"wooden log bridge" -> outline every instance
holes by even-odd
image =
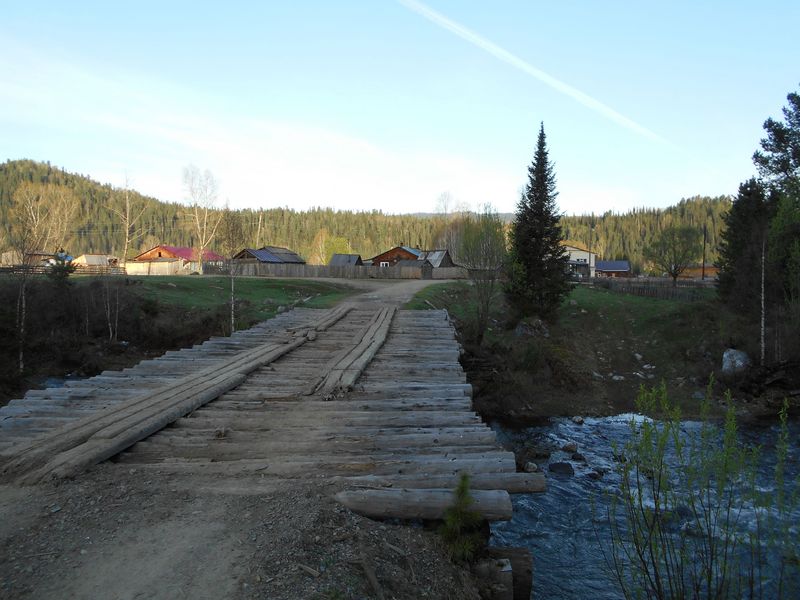
[[[265,479],[331,478],[345,487],[335,498],[347,507],[366,516],[429,519],[442,518],[462,473],[470,474],[474,509],[490,520],[511,519],[510,493],[544,491],[543,475],[516,472],[514,455],[499,448],[494,433],[471,409],[471,388],[458,361],[460,350],[446,311],[406,311],[387,306],[345,304],[330,310],[298,308],[227,338],[216,337],[194,347],[172,352],[119,372],[106,372],[87,380],[66,382],[65,387],[31,391],[0,409],[0,473],[4,481],[31,484],[53,478],[72,477],[107,458],[138,469],[235,478],[244,483]]]

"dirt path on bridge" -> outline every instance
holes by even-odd
[[[108,461],[73,479],[27,487],[0,485],[0,598],[47,599],[132,599],[359,598],[476,598],[475,583],[467,573],[451,564],[436,532],[394,523],[372,521],[349,512],[332,499],[343,484],[309,473],[302,479],[280,479],[257,476],[235,479],[221,475],[142,468]],[[364,294],[348,299],[362,305],[402,304],[430,281],[387,282],[370,280],[344,282],[364,289]],[[380,591],[369,581],[377,576]],[[309,422],[319,416],[308,411]]]

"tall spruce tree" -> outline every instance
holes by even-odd
[[[758,292],[760,288],[762,246],[766,239],[769,222],[773,211],[773,203],[761,182],[753,178],[741,184],[730,210],[724,218],[726,229],[719,247],[719,260],[718,291],[721,298],[739,313],[754,316],[758,314],[760,307],[760,298]]]
[[[547,317],[552,315],[569,289],[568,276],[568,256],[561,244],[562,234],[556,203],[557,191],[553,164],[549,160],[543,123],[540,127],[534,159],[528,169],[529,180],[518,204],[515,221],[511,231],[511,264],[506,290],[507,299],[520,315],[538,315]]]

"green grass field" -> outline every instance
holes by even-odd
[[[238,318],[241,324],[262,321],[275,315],[279,307],[288,307],[298,304],[311,308],[329,308],[354,292],[352,288],[322,281],[237,277],[235,281],[235,298],[242,314]],[[137,288],[143,296],[161,303],[191,309],[212,310],[228,305],[230,298],[230,279],[226,277],[158,276],[129,278],[137,282]]]
[[[483,387],[496,403],[502,403],[501,396],[521,398],[520,402],[533,402],[533,411],[538,406],[544,415],[559,414],[559,410],[580,414],[621,412],[631,408],[639,386],[666,381],[671,397],[691,414],[710,374],[720,366],[722,351],[731,344],[746,348],[747,334],[740,323],[712,299],[686,302],[628,295],[590,286],[577,286],[565,299],[554,322],[547,325],[548,335],[518,335],[513,331],[517,324],[509,321],[509,312],[501,293],[493,304],[489,328],[481,349],[470,348],[482,365],[490,363],[495,374]],[[411,309],[446,308],[455,319],[467,343],[474,309],[468,283],[434,285],[420,292],[406,307]],[[571,403],[573,411],[563,408]]]

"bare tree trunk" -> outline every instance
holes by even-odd
[[[765,238],[762,238],[761,269],[761,320],[760,359],[760,363],[763,367],[765,363],[765,320],[766,316],[765,299],[765,246],[766,242]]]
[[[25,324],[26,320],[26,300],[27,274],[23,273],[23,277],[20,288],[17,305],[17,329],[19,341],[18,362],[18,371],[21,375],[24,371],[24,350],[26,334]]]
[[[233,260],[229,258],[230,291],[230,327],[231,335],[235,332],[235,297],[234,280],[235,282]]]
[[[113,341],[114,333],[112,323],[112,317],[111,302],[108,278],[103,281],[103,292],[104,290],[103,298],[104,306],[109,334],[109,341]]]
[[[115,313],[114,324],[114,337],[113,341],[117,342],[118,336],[118,332],[119,310],[119,286],[118,283],[115,287],[115,308],[114,315]]]

